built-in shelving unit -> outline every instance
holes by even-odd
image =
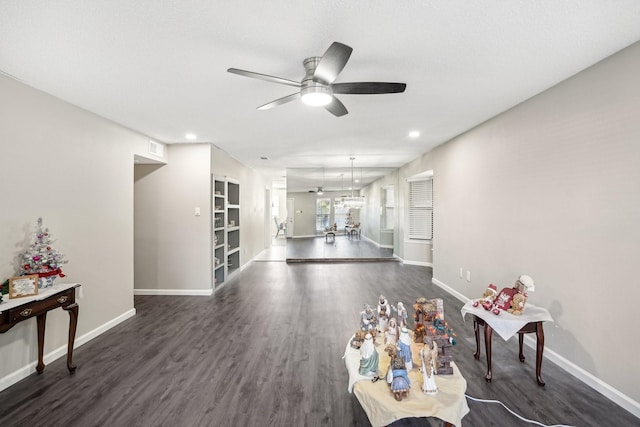
[[[212,180],[213,195],[212,200],[212,219],[213,275],[214,287],[219,286],[231,277],[240,267],[240,186],[238,182],[227,177],[218,177],[214,176]]]

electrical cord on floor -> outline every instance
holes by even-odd
[[[483,403],[497,403],[501,405],[509,412],[521,420],[533,424],[543,427],[573,427],[566,425],[560,424],[550,425],[546,425],[536,421],[525,418],[516,413],[505,405],[505,404],[500,401],[496,400],[483,399],[475,398],[465,394],[465,397],[471,400]]]

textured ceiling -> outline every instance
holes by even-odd
[[[23,82],[166,143],[184,142],[187,131],[198,135],[197,141],[214,143],[240,161],[280,178],[286,168],[319,168],[350,167],[349,156],[356,156],[356,167],[398,167],[451,138],[550,87],[640,39],[640,2],[636,0],[532,0],[488,1],[420,0],[350,1],[336,0],[307,2],[250,0],[245,1],[157,0],[66,1],[0,0],[0,70]],[[311,108],[298,101],[261,112],[255,107],[295,92],[295,88],[228,74],[227,68],[234,67],[299,81],[303,76],[302,59],[323,54],[334,40],[354,47],[349,62],[335,82],[362,81],[407,82],[406,93],[389,95],[340,95],[350,114],[338,119],[321,108]],[[407,137],[409,130],[420,130],[421,136],[414,140]]]

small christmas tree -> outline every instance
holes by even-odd
[[[32,238],[32,242],[28,250],[20,255],[24,275],[34,274],[38,274],[40,278],[40,287],[51,286],[54,278],[58,275],[64,277],[61,268],[62,264],[67,263],[63,255],[51,246],[53,242],[47,228],[42,228],[42,218],[38,218],[37,223],[36,230]]]

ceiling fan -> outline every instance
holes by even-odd
[[[296,87],[301,89],[297,92],[258,107],[259,110],[266,110],[296,100],[299,96],[305,104],[315,106],[322,106],[336,117],[348,114],[346,107],[333,94],[374,94],[403,93],[406,87],[406,83],[370,82],[359,82],[333,83],[345,66],[352,52],[353,48],[338,42],[333,42],[322,57],[309,57],[304,60],[305,75],[301,82],[229,67],[228,72],[243,76]]]

